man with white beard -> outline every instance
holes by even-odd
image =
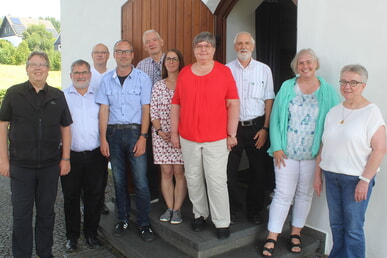
[[[100,212],[102,204],[102,199],[104,195],[104,175],[106,171],[107,159],[100,153],[99,118],[99,105],[95,102],[96,90],[89,86],[92,75],[90,71],[90,64],[83,60],[76,60],[71,66],[70,78],[72,79],[72,85],[64,90],[64,94],[70,110],[73,120],[71,127],[72,136],[70,158],[71,172],[67,175],[61,177],[62,190],[64,195],[64,206],[66,229],[66,251],[71,252],[77,250],[77,242],[80,236],[81,213],[79,208],[81,190],[84,194],[84,222],[83,231],[87,245],[91,248],[97,248],[101,245],[97,237],[97,230],[100,218]]]
[[[242,200],[246,200],[246,210],[248,219],[254,224],[261,224],[263,221],[261,212],[264,207],[265,185],[267,171],[266,167],[268,155],[267,153],[270,116],[274,97],[273,82],[271,69],[266,65],[253,59],[252,54],[255,47],[255,41],[249,32],[240,32],[235,36],[234,43],[234,48],[237,54],[238,58],[227,65],[231,70],[237,85],[240,102],[240,114],[237,135],[238,144],[233,147],[229,155],[227,171],[228,177],[228,185],[230,204],[231,223],[235,223],[238,218],[238,213],[243,207]],[[238,170],[243,150],[245,150],[249,161],[248,184],[248,188],[245,196],[241,196],[241,190],[238,186]]]

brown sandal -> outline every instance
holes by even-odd
[[[301,239],[300,235],[292,234],[294,235],[290,235],[290,252],[297,254],[297,253],[301,253],[302,251],[302,246]],[[293,239],[297,239],[299,240],[299,244],[298,242],[297,244],[292,241]],[[293,248],[298,248],[301,250],[297,251],[294,251]]]
[[[262,251],[263,258],[264,257],[268,258],[269,257],[273,257],[273,255],[275,247],[277,241],[273,239],[266,239],[266,241],[264,243]],[[271,248],[268,248],[264,246],[268,243],[272,243],[275,245]],[[271,255],[267,255],[263,253],[264,251],[265,253],[265,251],[269,253]]]

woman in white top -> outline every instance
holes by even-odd
[[[322,191],[322,171],[325,175],[327,200],[329,212],[330,225],[333,237],[333,247],[329,257],[352,257],[365,257],[365,242],[363,229],[366,209],[374,184],[375,177],[386,151],[386,132],[385,123],[378,107],[362,96],[368,77],[367,69],[360,65],[347,65],[341,69],[340,89],[344,102],[332,108],[326,117],[320,153],[316,160],[317,165],[315,171],[314,188],[318,196]]]

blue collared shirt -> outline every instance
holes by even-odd
[[[95,102],[99,104],[109,105],[109,115],[108,124],[141,124],[142,109],[142,105],[150,105],[152,83],[148,75],[144,72],[133,67],[131,72],[124,82],[122,86],[121,85],[115,69],[109,72],[102,78]]]
[[[71,131],[72,137],[71,146],[71,150],[79,152],[84,151],[90,151],[95,149],[100,146],[99,135],[99,121],[98,117],[99,113],[99,105],[95,103],[95,99],[96,95],[90,86],[88,90],[85,95],[79,94],[72,84],[71,86],[63,90],[73,121],[71,125]]]

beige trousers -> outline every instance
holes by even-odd
[[[227,164],[229,151],[227,150],[226,139],[213,142],[207,142],[201,143],[189,141],[180,137],[180,140],[184,163],[186,180],[188,189],[189,197],[193,205],[193,211],[195,218],[202,217],[207,218],[211,212],[212,220],[216,228],[220,228],[229,227],[230,221],[229,199],[227,185]]]

